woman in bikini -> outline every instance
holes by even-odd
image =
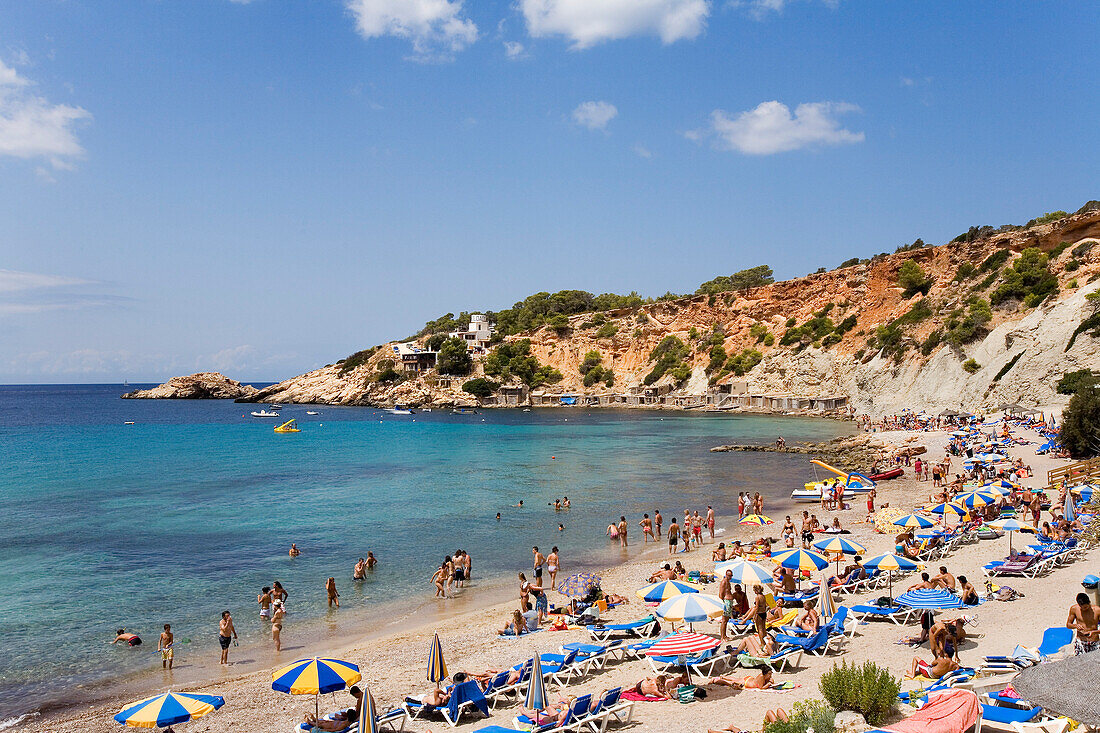
[[[556,578],[559,568],[559,550],[557,546],[554,546],[546,559],[547,565],[547,570],[549,574],[550,582],[550,586],[556,588]]]
[[[769,689],[774,685],[771,668],[762,665],[756,668],[759,672],[742,677],[735,677],[731,675],[722,675],[708,679],[705,683],[740,689]]]
[[[330,608],[334,605],[339,609],[339,595],[336,588],[334,577],[330,577],[326,582],[325,587],[327,595],[328,605]]]

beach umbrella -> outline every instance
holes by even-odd
[[[697,654],[720,646],[720,641],[712,636],[691,632],[680,632],[666,636],[658,641],[645,652],[649,656],[673,656]]]
[[[1017,485],[1005,479],[999,479],[994,481],[988,482],[984,485],[983,490],[993,490],[993,488],[1014,489]]]
[[[820,553],[801,549],[794,549],[784,551],[772,556],[771,560],[781,567],[792,570],[807,571],[822,570],[830,563],[829,559]]]
[[[376,706],[373,696],[370,691],[369,686],[364,686],[361,710],[358,723],[358,733],[378,733]]]
[[[562,581],[557,588],[558,592],[568,597],[584,597],[594,587],[598,587],[602,581],[601,577],[593,573],[584,572],[571,575]]]
[[[970,509],[979,508],[996,502],[997,497],[990,493],[981,491],[974,491],[956,496],[956,502],[961,503]]]
[[[433,639],[430,646],[426,674],[428,681],[435,683],[438,689],[440,683],[448,677],[448,671],[438,634],[433,634]]]
[[[532,661],[530,680],[525,698],[525,707],[534,712],[536,729],[539,725],[539,712],[549,707],[539,652],[535,651]]]
[[[834,558],[837,565],[838,572],[840,560],[844,554],[866,554],[866,548],[858,543],[852,541],[839,536],[819,540],[813,544],[815,548]]]
[[[1092,500],[1095,488],[1092,484],[1083,484],[1078,486],[1070,488],[1068,491],[1079,494],[1083,503],[1088,503]]]
[[[1010,495],[1013,490],[1002,486],[993,486],[987,485],[977,490],[981,493],[988,493],[998,497]]]
[[[724,614],[725,608],[723,601],[716,596],[698,593],[691,593],[673,597],[661,603],[654,611],[656,615],[671,622],[682,622],[691,624],[709,619],[718,618]]]
[[[832,588],[828,585],[828,579],[825,573],[822,573],[819,584],[819,601],[822,614],[829,618],[836,614],[837,608],[832,592]]]
[[[132,727],[153,728],[164,728],[204,716],[224,705],[224,697],[211,695],[166,692],[128,705],[113,717],[116,722]]]
[[[928,528],[933,526],[933,522],[926,518],[916,514],[908,514],[894,520],[892,523],[898,526],[910,528]]]
[[[774,520],[764,515],[750,514],[742,518],[739,523],[745,525],[756,525],[760,526],[773,524]]]
[[[1072,492],[1067,491],[1065,496],[1064,509],[1064,519],[1069,522],[1073,522],[1076,518],[1076,510],[1072,494]]]
[[[1100,696],[1096,696],[1096,681],[1100,676],[1100,654],[1089,653],[1067,657],[1061,660],[1035,665],[1021,671],[1012,681],[1012,685],[1022,698],[1035,705],[1040,705],[1048,712],[1068,716],[1086,726],[1100,727]]]
[[[319,695],[342,690],[362,679],[358,666],[352,663],[336,659],[322,658],[309,658],[298,660],[272,673],[272,689],[292,695],[303,694],[315,694],[315,714],[319,716]]]
[[[1026,531],[1035,532],[1034,526],[1021,522],[1015,519],[1006,519],[988,523],[990,526],[1009,533],[1009,543],[1010,545],[1009,554],[1012,555],[1012,533],[1015,531]]]
[[[927,610],[952,609],[960,609],[966,606],[959,597],[942,588],[932,589],[925,588],[908,591],[902,594],[896,600],[896,604],[914,609]]]
[[[636,591],[638,597],[647,602],[655,602],[659,603],[670,598],[686,593],[697,593],[701,590],[697,586],[680,581],[672,580],[665,580],[648,585]]]
[[[887,573],[889,588],[888,592],[892,597],[892,575],[894,571],[907,570],[915,570],[920,566],[910,559],[891,553],[880,555],[864,561],[863,566],[869,569],[882,571]]]
[[[763,585],[772,582],[772,572],[758,563],[741,559],[736,559],[715,564],[715,573],[723,576],[727,569],[732,571],[731,583],[739,583],[747,587],[757,584]]]

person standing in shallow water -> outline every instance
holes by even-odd
[[[170,624],[164,624],[162,633],[158,642],[158,651],[160,651],[162,658],[162,669],[172,670],[174,657],[174,635],[172,634]]]
[[[231,642],[238,637],[237,633],[235,629],[230,611],[227,610],[223,612],[219,625],[219,644],[221,648],[221,658],[220,663],[224,665],[228,665],[228,652]]]
[[[625,516],[621,516],[618,526],[619,537],[621,545],[624,548],[628,546],[627,539],[627,524]]]
[[[334,606],[339,608],[339,595],[337,591],[334,577],[330,577],[326,582],[325,587],[327,595],[328,605],[330,608]]]

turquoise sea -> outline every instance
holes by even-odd
[[[735,512],[737,491],[762,491],[776,508],[809,474],[804,456],[707,451],[719,443],[821,440],[852,431],[850,425],[830,420],[642,411],[506,410],[460,415],[445,410],[398,417],[375,409],[287,406],[281,415],[300,419],[302,433],[274,435],[273,422],[246,416],[255,407],[222,401],[132,401],[119,399],[121,385],[0,386],[0,720],[87,697],[114,680],[160,673],[155,641],[164,622],[174,625],[183,670],[188,658],[214,659],[218,614],[233,610],[243,648],[263,642],[267,632],[255,615],[258,588],[278,578],[289,591],[289,623],[337,629],[373,607],[433,604],[428,578],[443,556],[461,547],[472,553],[476,583],[464,593],[475,597],[479,586],[529,568],[532,545],[561,547],[565,572],[606,565],[626,557],[604,535],[607,524],[625,513],[633,527],[642,514],[660,507],[667,518],[712,504],[720,516]],[[365,582],[352,584],[351,566],[371,549],[381,563]],[[344,603],[338,615],[324,608],[323,582],[334,575]],[[119,626],[142,635],[145,647],[132,650],[109,644]],[[573,501],[571,511],[556,513],[547,504],[564,495]],[[304,550],[297,560],[286,556],[291,541]]]

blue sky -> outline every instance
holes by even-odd
[[[533,292],[574,287],[598,292],[691,292],[702,280],[764,262],[785,278],[922,239],[942,243],[972,225],[1013,223],[1100,197],[1096,30],[1076,3],[728,0],[251,0],[0,0],[0,382],[140,381],[213,368],[248,381],[283,378],[412,331],[442,312],[505,307]]]

